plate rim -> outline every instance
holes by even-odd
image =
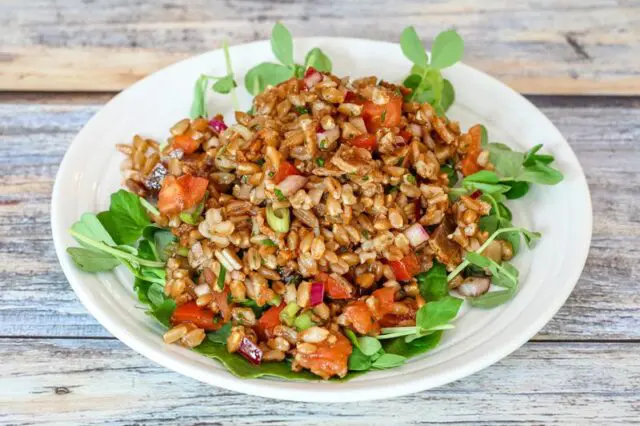
[[[279,387],[276,383],[283,383],[260,379],[244,379],[210,370],[206,372],[204,365],[189,365],[176,360],[170,352],[159,351],[148,343],[146,337],[137,337],[127,329],[114,324],[102,307],[97,305],[79,283],[81,278],[67,257],[59,224],[59,216],[62,212],[58,202],[62,190],[62,176],[70,166],[70,152],[78,145],[84,131],[99,115],[105,106],[127,95],[129,91],[146,81],[150,77],[170,70],[188,61],[196,61],[201,57],[222,50],[214,49],[190,57],[163,68],[141,79],[116,95],[87,121],[69,145],[57,171],[51,197],[51,226],[56,254],[66,278],[83,305],[92,316],[115,337],[140,354],[165,367],[184,375],[209,384],[240,392],[269,398],[313,402],[346,402],[379,399],[399,396],[442,385],[470,375],[499,361],[519,348],[544,327],[564,304],[580,278],[586,262],[591,243],[593,223],[591,196],[583,169],[569,143],[547,116],[526,98],[497,79],[477,69],[462,63],[455,65],[469,72],[479,73],[506,89],[537,111],[557,132],[563,144],[567,147],[579,174],[580,185],[585,189],[583,201],[588,208],[585,225],[588,229],[584,244],[573,255],[578,261],[564,293],[553,298],[551,303],[505,345],[500,346],[453,372],[439,373],[425,377],[415,377],[408,381],[403,380],[398,383],[386,383],[384,389],[360,389],[356,392],[347,393],[332,385],[324,386],[320,389]],[[343,37],[296,37],[294,41],[322,43],[339,43],[360,42],[389,45],[400,48],[398,43],[361,38]],[[268,44],[268,39],[230,46],[231,52],[235,48]],[[379,379],[388,382],[395,377]],[[289,381],[284,383],[300,383]]]

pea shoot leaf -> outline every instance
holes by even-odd
[[[401,34],[400,40],[400,44],[403,54],[416,65],[422,67],[427,67],[429,63],[425,49],[413,25],[405,28]]]
[[[305,61],[303,71],[307,68],[312,67],[318,71],[323,72],[332,72],[332,62],[328,56],[319,48],[316,47],[310,50],[305,57]]]
[[[245,86],[250,93],[255,96],[264,91],[267,86],[274,86],[293,77],[294,73],[293,70],[283,65],[268,62],[264,62],[250,69],[245,76]]]
[[[214,91],[221,94],[227,94],[231,92],[237,85],[232,75],[228,75],[219,79],[213,84],[212,89]]]
[[[291,34],[285,26],[279,22],[277,22],[272,29],[271,42],[272,51],[278,60],[285,65],[290,66],[294,66],[293,55],[293,42]]]
[[[107,253],[91,249],[83,248],[72,247],[67,248],[67,252],[71,257],[75,264],[83,271],[93,273],[111,270],[121,263],[117,258]]]
[[[432,47],[430,64],[433,68],[442,69],[450,66],[461,60],[464,52],[464,43],[462,39],[455,30],[450,30],[439,33],[436,37]]]
[[[425,272],[418,274],[416,277],[421,295],[426,301],[438,300],[448,295],[448,285],[446,268],[441,264],[436,261],[435,260],[432,268]]]

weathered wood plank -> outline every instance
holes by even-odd
[[[560,2],[551,0],[532,0],[479,2],[472,0],[429,2],[418,0],[392,2],[388,0],[293,2],[250,0],[216,2],[176,0],[154,7],[142,0],[110,0],[97,3],[77,0],[63,2],[10,0],[0,3],[0,23],[3,33],[0,49],[0,90],[82,90],[93,91],[120,90],[153,71],[186,57],[218,47],[225,38],[233,44],[268,38],[274,21],[281,20],[298,36],[345,36],[397,41],[402,28],[413,24],[428,45],[440,30],[454,26],[466,40],[465,61],[495,76],[521,92],[547,94],[640,94],[640,59],[636,53],[640,48],[640,33],[636,30],[639,24],[640,4],[632,1],[578,0]]]
[[[636,422],[640,409],[640,343],[529,343],[504,360],[472,376],[433,390],[385,401],[361,402],[354,404],[322,404],[276,401],[247,396],[206,385],[169,371],[136,354],[116,340],[0,339],[3,385],[0,390],[1,421],[5,424],[126,424],[151,423],[190,424],[203,422],[217,424],[357,424],[470,423],[475,425],[514,424],[630,424]]]
[[[98,109],[98,105],[48,105],[0,104],[0,261],[0,336],[107,336],[107,332],[86,312],[74,295],[59,267],[50,237],[49,216],[50,195],[55,172],[67,146],[77,131]],[[640,339],[640,295],[636,289],[640,278],[640,232],[637,196],[640,185],[640,146],[637,142],[640,138],[640,108],[635,100],[607,101],[586,107],[581,99],[565,99],[562,107],[556,107],[546,98],[534,98],[570,141],[586,172],[592,195],[594,214],[594,232],[592,248],[582,277],[567,303],[535,339]]]

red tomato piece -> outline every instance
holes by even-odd
[[[467,148],[467,154],[463,158],[461,164],[461,170],[464,176],[471,175],[483,169],[477,162],[478,155],[480,154],[481,148],[481,129],[480,125],[475,125],[469,129],[468,133],[471,137],[471,142]]]
[[[333,299],[349,299],[351,296],[351,291],[340,283],[325,273],[319,273],[316,277],[316,282],[324,283],[325,287],[325,291],[328,296]]]
[[[325,379],[327,379],[335,375],[342,377],[347,374],[348,366],[348,359],[352,351],[352,346],[348,339],[340,333],[332,333],[336,338],[335,343],[329,343],[329,339],[325,339],[322,343],[315,344],[316,349],[313,353],[305,354],[298,352],[296,359],[302,367],[308,369],[313,373]]]
[[[175,214],[194,206],[201,201],[205,194],[208,184],[208,179],[197,177],[190,175],[184,175],[177,178],[174,176],[167,176],[164,181],[159,195],[158,208],[163,214]]]
[[[389,264],[391,267],[397,280],[404,281],[410,280],[414,275],[420,272],[420,268],[418,260],[415,254],[411,253],[399,261],[390,261]]]
[[[189,130],[183,134],[174,137],[172,144],[173,147],[181,149],[186,154],[190,154],[194,152],[198,149],[200,145],[200,141],[194,140],[192,137],[192,132]]]
[[[190,175],[182,175],[176,179],[182,188],[184,188],[185,193],[184,197],[185,203],[185,209],[191,208],[200,202],[204,198],[208,185],[208,180],[205,178],[197,177]]]
[[[206,330],[216,330],[221,327],[221,323],[214,323],[214,314],[211,310],[199,307],[195,302],[191,302],[178,306],[175,310],[171,318],[171,323],[174,325],[185,323],[191,323]]]
[[[389,287],[383,287],[373,292],[372,295],[374,297],[378,300],[378,308],[376,314],[377,319],[393,311],[393,305],[395,301],[395,288]]]
[[[343,314],[347,320],[356,331],[361,334],[364,335],[368,333],[373,329],[374,323],[371,311],[369,309],[364,301],[358,300],[347,305],[344,310]]]
[[[300,171],[296,167],[290,163],[286,161],[282,161],[277,172],[274,177],[274,182],[277,184],[284,180],[287,177],[291,175],[301,175]]]
[[[257,329],[261,336],[266,337],[272,332],[273,328],[281,323],[280,314],[285,307],[286,307],[286,303],[282,302],[279,306],[274,306],[265,311],[258,321],[257,325]]]
[[[398,125],[401,120],[403,100],[401,96],[393,95],[387,104],[379,105],[369,101],[365,102],[362,114],[366,127],[370,133],[374,133],[380,127],[393,127]]]
[[[353,138],[348,141],[353,146],[366,149],[370,151],[374,150],[376,146],[376,135],[365,134],[364,135],[360,135]]]

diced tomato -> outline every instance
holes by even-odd
[[[221,327],[221,323],[214,323],[214,314],[211,310],[199,307],[195,302],[191,302],[178,306],[175,310],[171,318],[171,323],[174,325],[185,323],[191,323],[206,330],[216,330]]]
[[[174,137],[172,144],[172,147],[182,149],[183,153],[189,154],[194,152],[198,149],[200,145],[200,141],[194,140],[192,137],[192,132],[189,130],[183,134]]]
[[[415,254],[411,253],[399,261],[390,261],[389,264],[391,267],[397,280],[401,281],[405,281],[409,280],[420,271],[420,268],[418,260]]]
[[[407,298],[403,302],[409,309],[409,311],[401,315],[390,313],[385,314],[380,320],[379,318],[378,324],[382,327],[411,326],[415,325],[415,321],[417,309],[417,304],[414,299]]]
[[[468,133],[471,137],[471,141],[467,148],[467,153],[463,158],[461,164],[461,170],[464,176],[468,176],[482,170],[482,167],[476,162],[481,150],[481,125],[475,125],[469,129]]]
[[[401,96],[393,95],[387,104],[379,105],[369,101],[365,102],[362,114],[364,120],[367,128],[370,133],[374,133],[380,127],[393,127],[398,125],[401,120],[403,100]]]
[[[368,333],[372,330],[374,323],[371,311],[369,309],[364,301],[359,300],[354,302],[353,302],[346,306],[343,312],[344,317],[345,317],[350,325],[359,333],[364,335]]]
[[[272,332],[273,328],[281,323],[280,314],[285,307],[287,303],[283,302],[278,306],[274,306],[265,311],[258,321],[257,326],[258,332],[262,337],[266,337]]]
[[[296,167],[290,163],[286,161],[282,161],[277,172],[274,177],[274,182],[277,184],[284,180],[287,177],[291,175],[301,175],[300,171]]]
[[[340,283],[325,273],[319,273],[316,277],[316,282],[324,283],[326,293],[330,298],[335,299],[349,299],[351,296],[351,291]]]
[[[313,373],[325,379],[327,379],[335,375],[342,377],[347,374],[348,366],[348,359],[352,352],[352,346],[348,339],[340,333],[332,333],[336,338],[334,343],[329,343],[330,339],[325,339],[323,342],[315,344],[316,350],[308,355],[298,351],[296,357],[296,361],[304,368],[308,369]]]
[[[409,131],[405,129],[399,132],[399,136],[400,136],[404,139],[406,143],[409,143],[411,140],[413,136],[413,134]]]
[[[175,214],[194,206],[201,201],[205,194],[208,184],[208,179],[197,177],[190,175],[184,175],[177,178],[174,176],[167,176],[164,181],[159,195],[158,208],[163,214]]]
[[[360,135],[353,138],[349,140],[350,144],[356,147],[363,148],[373,152],[376,146],[376,136],[371,134],[363,134],[365,135]]]
[[[378,300],[378,308],[375,316],[377,320],[378,319],[389,313],[393,311],[393,305],[395,301],[395,288],[389,287],[383,287],[373,292],[372,295],[374,297]]]

